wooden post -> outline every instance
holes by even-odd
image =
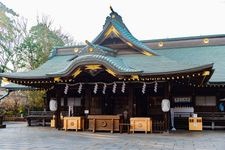
[[[195,107],[196,104],[195,103],[196,89],[195,87],[192,88],[192,92],[191,103],[192,107]]]
[[[55,121],[56,125],[55,123],[56,126],[55,126],[59,131],[61,127],[61,120],[60,116],[61,108],[61,96],[59,87],[56,87],[56,97],[57,105],[57,109],[55,113]]]
[[[64,110],[62,111],[67,111],[68,107],[67,108],[68,102],[68,96],[66,95],[64,95],[64,101],[63,106],[64,104]],[[68,114],[67,113],[67,115],[68,115]]]
[[[91,94],[90,90],[87,85],[86,87],[85,85],[85,94],[84,98],[85,96],[84,101],[84,108],[85,110],[89,110],[89,114],[90,112],[90,108]],[[84,125],[85,123],[84,128],[87,129],[88,129],[89,125],[89,120],[87,118],[88,114],[85,114],[85,116],[84,120],[85,118]]]
[[[134,135],[135,127],[135,118],[133,121],[133,133]]]
[[[76,119],[76,133],[78,130],[78,119]]]
[[[82,120],[82,129],[84,132],[84,117]]]
[[[50,91],[47,91],[46,94],[46,107],[47,105],[46,110],[49,111],[50,110],[49,105],[50,100],[51,96],[50,95]]]
[[[95,128],[96,124],[96,119],[93,119],[93,133],[95,133],[95,130],[96,126]]]
[[[111,133],[115,132],[114,131],[114,119],[110,120],[112,121],[112,128]]]
[[[133,92],[134,91],[132,85],[130,85],[128,91],[129,89],[129,93],[127,94],[129,94],[128,99],[129,113],[131,118],[133,116],[134,112],[133,113],[134,107],[133,109],[134,105],[133,101],[134,97]]]
[[[172,98],[171,87],[171,83],[169,82],[167,82],[165,88],[165,98],[169,99],[171,103]],[[170,112],[166,112],[165,115],[165,131],[168,132],[170,127]]]
[[[148,120],[146,118],[145,123],[146,127],[145,128],[145,132],[147,135],[148,131]]]
[[[89,88],[86,86],[85,87],[85,98],[84,103],[85,109],[89,109],[90,107],[91,96],[91,92]]]

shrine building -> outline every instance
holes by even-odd
[[[64,128],[61,119],[62,112],[69,112],[66,117],[86,116],[89,121],[84,122],[84,128],[92,130],[107,130],[118,131],[119,124],[125,121],[123,120],[124,112],[128,120],[126,123],[130,122],[129,118],[150,118],[153,130],[168,130],[173,127],[186,129],[188,126],[188,122],[187,118],[196,113],[198,117],[202,117],[203,128],[225,128],[225,115],[224,111],[225,103],[225,35],[214,35],[164,39],[148,40],[141,41],[135,38],[129,30],[118,13],[111,9],[111,14],[107,16],[101,32],[91,41],[85,41],[86,45],[65,47],[57,47],[53,49],[47,61],[38,68],[27,72],[1,73],[0,76],[4,80],[18,85],[38,89],[46,90],[46,97],[45,101],[48,111],[50,101],[55,99],[57,106],[55,113],[55,128]],[[162,110],[162,100],[168,100],[169,113]]]

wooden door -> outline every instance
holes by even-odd
[[[129,109],[130,109],[128,105],[128,96],[124,95],[117,95],[112,99],[113,103],[113,114],[115,115],[119,114],[123,114],[124,111],[128,111],[129,113]]]
[[[90,110],[90,114],[95,115],[101,115],[102,113],[102,98],[99,96],[92,96],[90,102],[90,108],[89,106]]]

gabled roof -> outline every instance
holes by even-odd
[[[115,12],[111,9],[112,11],[108,17],[106,19],[105,24],[102,31],[93,41],[94,44],[100,44],[107,38],[112,34],[120,39],[126,44],[130,47],[131,47],[144,54],[149,56],[153,55],[157,55],[157,53],[148,47],[143,43],[134,37],[130,32],[126,26],[123,22],[122,17]]]
[[[64,55],[57,54],[57,48],[54,50],[49,58],[50,59],[38,68],[27,72],[5,73],[0,74],[0,77],[23,80],[24,79],[53,79],[53,77],[67,77],[72,78],[71,74],[78,68],[89,64],[96,64],[103,65],[107,69],[114,71],[118,75],[131,76],[135,75],[144,76],[159,76],[185,74],[198,72],[205,71],[205,70],[210,71],[210,75],[211,77],[213,64],[211,62],[199,63],[200,62],[194,63],[184,62],[180,60],[169,57],[164,53],[160,53],[160,55],[136,39],[129,31],[123,22],[121,17],[117,13],[112,10],[112,12],[109,17],[107,17],[103,30],[92,43],[87,41],[86,42],[87,45],[78,49],[74,49],[74,52],[71,54]],[[117,54],[117,50],[110,48],[100,44],[104,41],[111,34],[115,35],[131,47],[142,53],[132,53],[121,55]],[[65,47],[65,51],[67,51],[69,47]],[[150,58],[149,55],[154,55]],[[62,48],[59,49],[63,50]]]
[[[206,63],[199,65],[200,64],[181,63],[163,56],[150,57],[140,54],[122,55],[114,56],[104,55],[96,53],[94,54],[87,53],[79,56],[72,55],[64,56],[55,56],[49,60],[37,69],[26,72],[8,73],[4,73],[0,74],[0,76],[5,77],[19,79],[38,79],[42,78],[43,79],[53,77],[62,77],[66,76],[72,72],[76,68],[83,65],[92,64],[100,64],[115,71],[120,75],[130,75],[134,74],[139,75],[167,75],[179,73],[192,72],[209,68],[212,68],[213,64]]]

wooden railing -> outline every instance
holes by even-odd
[[[221,128],[219,129],[223,128],[224,130],[225,126],[225,112],[197,112],[198,116],[201,117],[202,117],[203,121],[203,128],[211,128],[212,130],[216,128]]]
[[[47,122],[48,123],[50,124],[51,119],[53,118],[54,112],[52,111],[29,111],[27,117],[26,117],[28,125],[29,126],[31,126],[33,124],[42,124],[42,126],[45,126]],[[68,112],[67,111],[63,111],[61,112],[62,116],[67,116],[68,114]]]
[[[53,116],[54,112],[50,111],[29,111],[28,116],[26,117],[28,125],[29,126],[33,125],[31,124],[33,123],[38,124],[36,123],[40,124],[41,123],[44,127],[48,121],[49,123],[50,121]]]
[[[44,115],[51,116],[55,113],[51,111],[29,111],[28,116],[33,116],[31,115],[35,116],[39,116]]]
[[[195,112],[199,115],[198,116],[205,118],[215,118],[220,117],[224,118],[225,116],[225,112]]]

